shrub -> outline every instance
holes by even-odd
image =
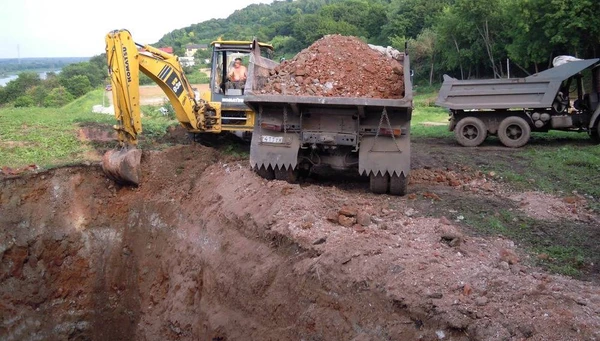
[[[34,106],[34,100],[31,96],[27,95],[25,95],[18,97],[14,102],[14,106],[17,107],[29,107]]]
[[[70,102],[75,98],[71,95],[63,86],[52,89],[45,99],[44,104],[45,107],[60,107]]]

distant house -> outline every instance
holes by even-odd
[[[186,47],[185,56],[188,57],[193,57],[195,53],[199,50],[206,50],[208,49],[208,45],[206,44],[187,44]]]
[[[194,66],[195,64],[195,62],[194,57],[179,57],[179,60],[182,66],[185,67],[190,66]]]

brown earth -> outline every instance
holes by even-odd
[[[372,49],[358,38],[338,35],[326,35],[288,61],[283,62],[273,70],[264,87],[258,91],[263,94],[276,94],[309,96],[342,97],[393,98],[402,98],[404,90],[402,66],[399,62]]]
[[[431,146],[415,143],[409,195],[402,197],[370,194],[367,183],[353,177],[310,180],[300,185],[260,179],[249,169],[247,160],[234,161],[211,148],[195,145],[177,146],[161,151],[144,151],[142,185],[138,188],[120,187],[107,180],[98,165],[68,167],[0,179],[0,339],[205,340],[595,340],[600,338],[600,292],[597,267],[589,271],[588,282],[548,273],[535,265],[534,256],[506,236],[479,236],[461,223],[460,215],[472,209],[512,208],[525,216],[536,213],[521,209],[522,197],[488,173],[440,160]],[[600,220],[581,205],[577,215],[596,236]],[[580,199],[552,199],[554,204],[577,205]],[[556,225],[555,215],[543,218]]]

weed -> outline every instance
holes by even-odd
[[[570,276],[578,276],[581,270],[585,265],[585,254],[580,248],[569,246],[552,245],[550,246],[536,248],[535,251],[538,255],[538,263],[549,268],[553,272],[559,273]]]

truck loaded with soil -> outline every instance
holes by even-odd
[[[263,75],[262,87],[246,97],[259,114],[253,143],[271,148],[267,154],[256,154],[246,145],[246,154],[232,155],[227,148],[207,147],[184,138],[186,131],[180,127],[164,138],[178,143],[164,148],[146,148],[141,155],[141,179],[139,187],[122,186],[107,178],[99,162],[21,172],[3,170],[0,180],[0,340],[596,340],[600,338],[600,278],[599,215],[587,204],[595,199],[576,193],[560,196],[515,188],[495,174],[477,167],[502,160],[518,165],[514,148],[507,152],[486,145],[474,150],[427,138],[408,142],[412,104],[408,56],[384,49],[381,53],[351,37],[329,36]],[[369,170],[360,167],[361,150],[376,151],[364,141],[385,139],[391,145],[406,139],[400,150],[389,151],[385,161],[378,162],[375,187]],[[570,276],[549,270],[558,254],[549,252],[555,245],[589,250],[584,257],[569,260],[579,271]],[[393,178],[405,175],[405,196],[396,195]],[[257,166],[268,154],[285,163]],[[400,171],[385,163],[400,155]],[[302,178],[294,177],[305,161],[309,164]],[[277,152],[278,147],[295,152],[294,158]],[[346,139],[361,137],[360,144]],[[329,171],[315,171],[326,164]]]
[[[356,38],[328,34],[290,60],[272,68],[259,56],[254,56],[250,67],[255,74],[255,82],[250,84],[245,101],[257,114],[257,118],[251,144],[250,164],[261,176],[268,179],[274,178],[294,182],[301,172],[311,172],[313,168],[326,167],[335,171],[355,170],[360,175],[369,177],[371,192],[382,194],[405,195],[407,190],[407,179],[410,169],[410,122],[412,111],[412,87],[410,77],[404,70],[410,68],[409,55],[395,50],[372,47]]]

